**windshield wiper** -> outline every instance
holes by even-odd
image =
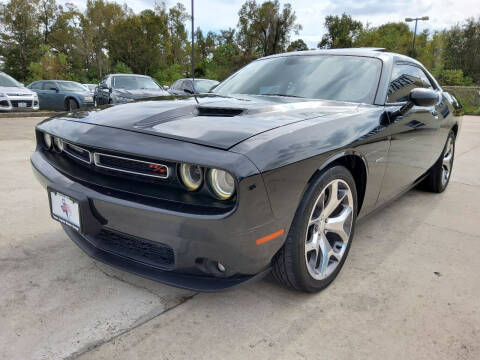
[[[257,95],[266,96],[277,96],[288,97],[301,98],[305,98],[305,97],[294,95],[283,94],[275,93],[269,93],[265,94],[259,94]]]

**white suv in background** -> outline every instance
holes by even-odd
[[[36,93],[28,89],[7,74],[0,72],[0,111],[30,110],[39,110],[39,101]]]

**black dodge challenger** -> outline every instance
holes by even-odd
[[[226,79],[210,94],[194,97],[152,99],[113,107],[73,112],[45,120],[36,127],[37,148],[31,159],[35,174],[47,190],[52,218],[61,222],[68,236],[89,255],[101,261],[151,279],[171,285],[201,291],[226,289],[259,277],[270,271],[282,283],[299,290],[311,292],[324,288],[336,277],[346,259],[353,238],[356,221],[417,184],[430,191],[440,193],[447,187],[452,169],[456,139],[460,126],[461,106],[453,96],[443,91],[431,74],[417,60],[376,49],[344,49],[281,54],[256,60]]]

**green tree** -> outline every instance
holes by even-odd
[[[115,3],[102,0],[87,0],[87,7],[81,25],[86,41],[90,42],[96,62],[99,78],[103,76],[105,66],[104,64],[109,60],[105,53],[108,45],[108,41],[114,37],[113,32],[114,27],[125,15],[125,10],[119,5]]]
[[[44,43],[48,45],[49,36],[52,31],[52,28],[59,14],[59,8],[55,0],[39,0],[38,8],[39,8],[38,20],[42,25],[43,29],[43,33]]]
[[[11,0],[6,4],[0,4],[0,23],[2,30],[0,34],[0,45],[4,59],[4,69],[11,75],[21,81],[24,81],[28,75],[28,67],[32,61],[38,59],[41,55],[41,50],[40,46],[42,38],[38,19],[38,0]]]
[[[327,30],[327,34],[323,35],[322,40],[318,43],[317,47],[322,49],[339,48],[345,48],[352,47],[355,40],[363,28],[362,22],[351,19],[353,18],[345,13],[340,16],[334,16],[332,15],[326,16],[324,24]]]
[[[308,50],[308,47],[306,43],[301,39],[298,39],[290,43],[287,49],[287,51],[291,52],[292,51],[301,51]]]
[[[145,10],[138,15],[131,15],[119,21],[112,29],[113,35],[108,43],[109,54],[111,62],[121,62],[126,64],[133,72],[143,74],[154,75],[158,68],[165,64],[165,56],[164,52],[168,38],[167,18],[165,13],[157,13],[152,10]]]
[[[480,18],[476,19],[470,18],[462,25],[458,25],[453,27],[445,33],[445,69],[461,69],[466,76],[473,78],[476,83],[480,83],[480,56],[477,55],[480,54]]]
[[[47,79],[71,79],[69,72],[69,66],[66,55],[52,50],[47,47],[49,46],[43,46],[44,54],[39,61],[33,62],[29,65],[29,69],[30,75],[26,82],[31,82],[36,80]]]
[[[242,6],[239,12],[239,16],[237,36],[237,40],[247,57],[264,56],[284,52],[288,44],[291,33],[298,34],[302,27],[301,25],[296,23],[296,15],[289,3],[285,3],[282,10],[278,0],[264,2],[259,6],[255,0],[247,0]]]
[[[385,48],[389,51],[407,55],[411,48],[412,40],[412,34],[407,24],[403,23],[388,23],[377,27],[366,27],[361,29],[355,39],[352,45],[356,47],[381,47]]]
[[[124,63],[118,60],[112,68],[112,72],[118,74],[132,74],[133,72],[131,68]]]

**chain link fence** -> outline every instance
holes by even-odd
[[[458,100],[463,107],[465,114],[469,114],[480,115],[480,87],[474,86],[442,86],[443,90],[448,92],[454,95]]]

